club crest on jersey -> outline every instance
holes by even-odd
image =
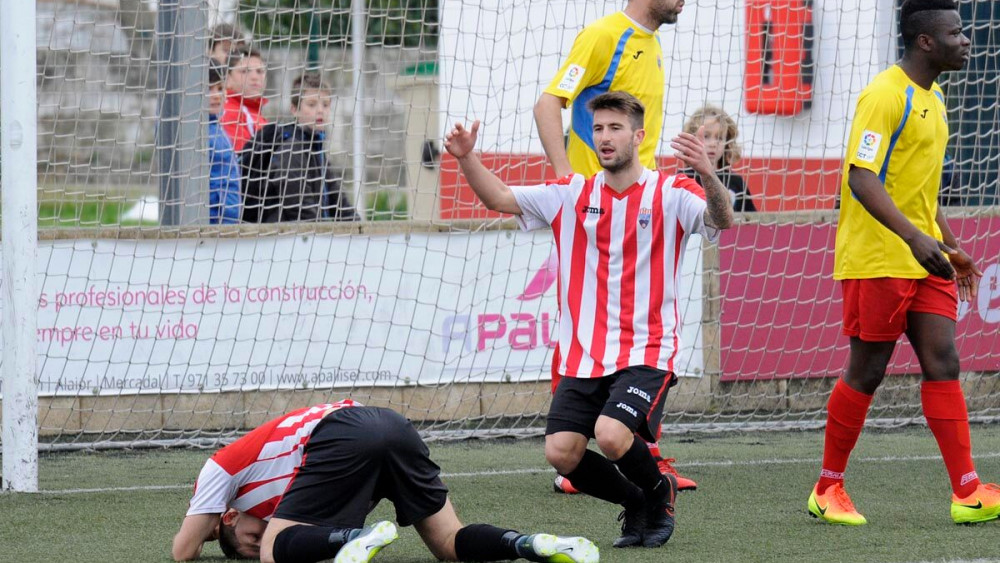
[[[652,214],[652,208],[640,208],[638,216],[638,223],[643,229],[647,228],[650,223]]]

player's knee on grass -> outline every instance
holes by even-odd
[[[622,422],[616,419],[602,415],[598,419],[595,425],[595,438],[598,446],[608,459],[615,460],[620,459],[629,450],[634,440],[634,429],[631,429]]]
[[[586,449],[587,440],[585,436],[570,432],[558,432],[546,436],[545,447],[545,456],[549,464],[561,474],[565,475],[575,470]]]

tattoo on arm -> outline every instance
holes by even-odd
[[[729,228],[732,224],[733,218],[728,190],[715,173],[704,176],[701,176],[702,184],[705,190],[707,206],[705,223],[710,227],[720,229],[724,229]]]

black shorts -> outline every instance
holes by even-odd
[[[395,411],[376,407],[349,407],[333,412],[317,425],[305,446],[303,462],[278,504],[273,516],[304,523],[341,528],[363,528],[366,516],[381,499],[387,499],[395,505],[397,524],[407,526],[436,514],[444,506],[447,499],[447,489],[439,478],[440,468],[429,458],[429,450],[409,421]]]
[[[547,418],[546,435],[567,431],[581,434],[593,439],[596,421],[601,414],[619,421],[651,443],[659,438],[661,427],[660,423],[668,388],[676,384],[676,377],[673,373],[646,366],[633,366],[621,370],[611,375],[598,378],[562,377],[553,398]]]

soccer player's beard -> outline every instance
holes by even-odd
[[[651,8],[651,15],[655,21],[659,22],[659,25],[670,24],[674,24],[678,21],[679,15],[674,9],[665,9],[659,10],[655,8]]]
[[[678,20],[678,14],[675,12],[668,12],[670,13],[658,14],[656,16],[656,20],[660,22],[660,25],[669,24],[676,24]]]
[[[617,173],[628,168],[632,163],[635,151],[635,144],[631,142],[620,151],[616,151],[614,158],[608,163],[601,162],[601,166],[606,172]]]

